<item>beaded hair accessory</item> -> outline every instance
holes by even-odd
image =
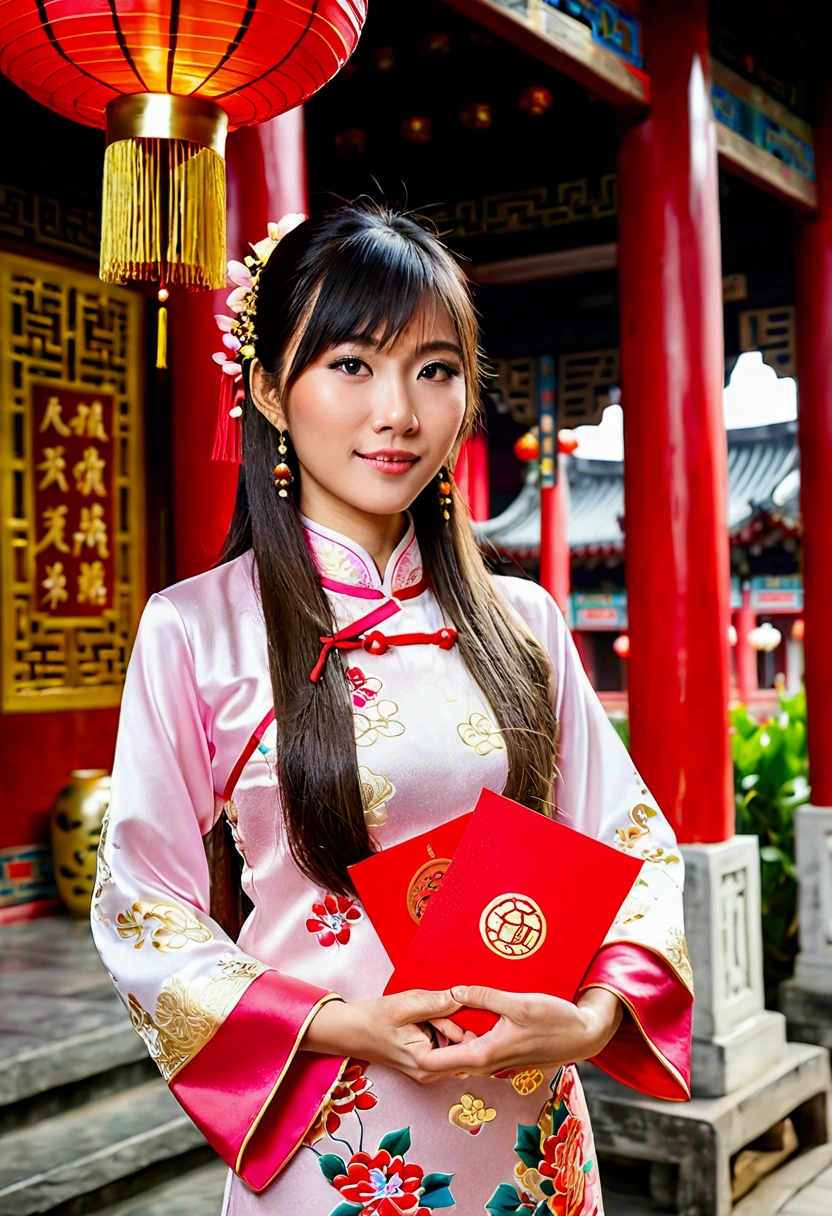
[[[242,406],[245,399],[244,364],[255,357],[257,292],[261,273],[271,254],[281,239],[306,219],[305,214],[289,213],[276,223],[268,223],[268,236],[250,247],[251,252],[242,262],[235,260],[227,262],[228,276],[235,286],[225,302],[235,315],[217,314],[214,319],[222,335],[223,350],[213,353],[212,358],[222,369],[219,407],[212,459],[240,464],[242,456],[241,429]]]

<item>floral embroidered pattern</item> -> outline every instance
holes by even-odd
[[[478,755],[485,756],[496,750],[504,750],[504,742],[501,734],[484,714],[477,712],[473,712],[467,721],[457,726],[457,732],[459,736],[466,745],[473,748]]]
[[[345,674],[352,693],[353,703],[357,708],[361,709],[371,700],[375,699],[383,687],[381,679],[374,677],[367,677],[359,667],[349,667]]]
[[[323,576],[344,584],[368,589],[374,587],[374,580],[368,567],[359,555],[344,544],[305,527],[305,536],[307,545],[319,572]]]
[[[366,705],[363,711],[354,714],[355,736],[356,745],[360,747],[372,746],[379,737],[391,738],[400,736],[405,733],[405,726],[398,720],[399,706],[391,700],[383,700],[375,703]]]
[[[362,911],[355,901],[347,897],[334,895],[327,893],[322,900],[311,905],[313,916],[306,921],[306,927],[309,932],[317,935],[320,945],[327,947],[337,943],[345,946],[350,940],[352,925],[363,917]]]
[[[268,968],[250,959],[220,958],[217,971],[199,986],[188,987],[178,978],[166,979],[159,996],[153,1016],[145,1010],[135,995],[128,994],[128,1009],[133,1027],[142,1038],[164,1079],[168,1082],[210,1039],[252,982]]]
[[[111,923],[108,916],[100,910],[99,903],[103,894],[103,887],[112,882],[112,872],[105,856],[110,815],[110,809],[108,806],[102,821],[97,854],[96,871],[96,884],[93,894],[91,904],[92,914],[95,921],[110,926]]]
[[[666,954],[669,961],[689,989],[693,992],[694,988],[693,972],[685,935],[683,931],[678,928],[671,928],[666,946]]]
[[[139,949],[149,940],[154,948],[163,952],[179,950],[190,944],[204,943],[212,939],[211,930],[200,922],[190,910],[181,906],[162,903],[151,904],[136,900],[128,910],[118,914],[115,928],[120,937],[127,939],[133,938],[135,948]]]
[[[386,802],[395,795],[395,788],[387,778],[374,772],[365,766],[359,766],[359,775],[365,822],[370,827],[382,826],[387,821],[388,813]]]
[[[411,1146],[410,1128],[404,1128],[386,1134],[379,1143],[376,1153],[372,1155],[362,1150],[352,1152],[348,1162],[336,1154],[320,1154],[318,1160],[322,1173],[339,1193],[343,1202],[334,1209],[330,1216],[382,1216],[430,1216],[430,1211],[455,1205],[450,1189],[453,1175],[442,1173],[425,1174],[421,1166],[404,1159]]]
[[[657,864],[680,864],[681,858],[677,851],[660,847],[652,848],[651,834],[649,820],[657,816],[657,810],[645,804],[638,804],[628,812],[630,823],[624,827],[615,829],[615,841],[620,851],[636,852],[636,846],[639,845],[639,854],[645,861]]]
[[[573,1068],[561,1068],[551,1084],[551,1098],[546,1102],[536,1125],[518,1125],[515,1151],[519,1159],[514,1169],[513,1182],[500,1184],[484,1208],[493,1216],[544,1216],[548,1212],[560,1216],[599,1216],[600,1208],[596,1185],[597,1169],[593,1158],[585,1153],[585,1131],[582,1121],[570,1108],[570,1103],[577,1108],[578,1092]]]
[[[483,1101],[469,1093],[463,1093],[459,1102],[452,1105],[449,1109],[448,1118],[451,1123],[472,1135],[478,1135],[486,1123],[493,1121],[497,1115],[496,1108],[486,1107]]]
[[[522,1096],[526,1096],[536,1091],[542,1083],[544,1079],[544,1072],[539,1068],[534,1067],[532,1068],[527,1068],[511,1076],[511,1083],[516,1092]]]
[[[371,1109],[377,1104],[378,1098],[370,1092],[372,1083],[363,1072],[368,1066],[368,1061],[350,1060],[348,1066],[332,1088],[304,1142],[310,1146],[317,1142],[325,1136],[334,1136],[339,1131],[343,1119],[354,1111]]]

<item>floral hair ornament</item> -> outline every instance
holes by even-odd
[[[260,276],[271,254],[281,239],[306,219],[302,213],[289,213],[276,223],[268,223],[268,236],[250,247],[251,251],[242,262],[234,260],[228,262],[228,276],[235,286],[225,302],[235,315],[217,314],[214,319],[222,335],[222,350],[214,353],[211,358],[222,368],[219,406],[212,459],[240,464],[242,457],[241,429],[242,405],[246,395],[243,374],[244,364],[255,357],[257,292]]]

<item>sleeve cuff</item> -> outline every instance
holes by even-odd
[[[578,994],[591,987],[600,987],[612,992],[623,1002],[625,1013],[619,1028],[604,1050],[591,1061],[616,1079],[652,1097],[680,1101],[690,1099],[690,1062],[693,995],[664,960],[643,947],[630,943],[613,943],[600,949],[582,983]]]
[[[170,1082],[173,1094],[218,1154],[255,1192],[265,1189],[297,1150],[347,1062],[345,1058],[298,1050],[307,1028],[321,1004],[340,997],[314,985],[270,970],[253,982],[211,1039]]]

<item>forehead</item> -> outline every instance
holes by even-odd
[[[418,306],[409,320],[399,332],[393,334],[388,342],[382,345],[378,333],[369,334],[365,332],[360,335],[363,342],[389,354],[408,353],[430,343],[443,342],[458,344],[457,334],[449,311],[440,300],[426,300]]]

